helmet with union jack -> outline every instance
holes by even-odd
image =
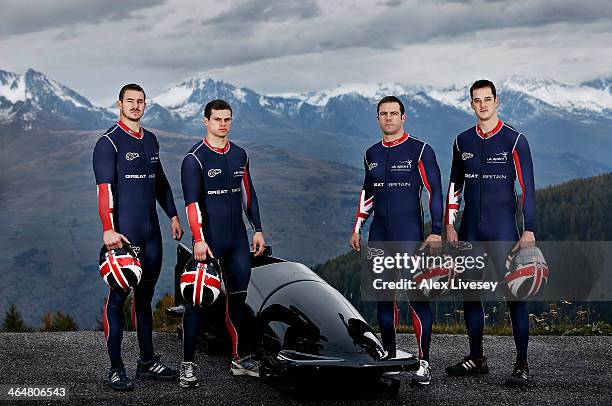
[[[517,252],[509,255],[506,260],[506,267],[507,271],[504,278],[510,298],[516,300],[523,300],[536,295],[546,284],[548,280],[550,272],[545,259],[540,249],[534,246],[521,249]]]
[[[142,275],[142,268],[134,247],[124,244],[122,248],[108,250],[104,245],[101,249],[99,263],[99,272],[105,282],[113,289],[128,291],[137,286],[141,279]]]
[[[220,276],[221,266],[218,259],[209,257],[206,261],[198,261],[193,258],[190,258],[180,279],[180,288],[182,295],[186,302],[198,307],[212,304],[218,297],[221,290],[221,283]]]
[[[454,269],[452,256],[446,254],[444,255],[431,256],[427,259],[432,263],[426,264],[422,264],[420,268],[413,274],[412,280],[415,282],[417,290],[427,299],[434,299],[442,296],[446,294],[450,291],[451,282],[456,276],[456,270]]]

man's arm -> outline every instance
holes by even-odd
[[[252,246],[255,256],[261,255],[265,249],[265,242],[263,234],[257,198],[250,174],[248,155],[247,157],[242,180],[242,200],[243,208],[250,223],[254,231]]]
[[[160,160],[156,169],[155,182],[155,189],[156,199],[159,204],[168,217],[168,218],[172,218],[179,215],[178,214],[173,197],[173,193],[170,185],[162,166],[161,162]]]
[[[179,216],[174,202],[172,189],[166,176],[160,159],[156,168],[155,175],[155,190],[156,200],[170,219]],[[157,146],[158,152],[159,154],[159,142],[155,136],[154,137]]]
[[[522,193],[522,197],[521,201],[524,224],[524,231],[534,232],[535,226],[536,209],[535,194],[535,185],[532,159],[529,146],[526,137],[521,133],[517,140],[515,147],[512,152],[514,161],[516,174]]]
[[[441,175],[434,151],[428,144],[425,144],[422,151],[418,166],[422,182],[429,194],[429,209],[432,221],[431,234],[441,235],[442,231],[443,205],[443,201],[441,183]]]
[[[535,200],[535,185],[532,159],[529,146],[526,138],[523,134],[519,134],[513,152],[513,157],[516,175],[522,192],[522,197],[521,201],[524,225],[522,234],[519,243],[515,246],[515,250],[521,247],[530,246],[534,244],[535,238],[534,234],[536,213]]]
[[[446,216],[445,220],[447,236],[447,240],[452,243],[456,243],[458,239],[454,226],[456,220],[459,212],[464,183],[464,170],[461,155],[458,144],[458,136],[453,145],[453,149],[451,169],[446,205]]]
[[[244,172],[242,180],[242,202],[245,213],[252,227],[254,232],[262,232],[262,228],[257,198],[254,186],[253,185],[250,172],[248,157],[244,168]]]
[[[194,258],[197,260],[205,260],[207,255],[213,256],[205,240],[204,242],[202,209],[199,204],[199,199],[202,192],[202,168],[201,164],[196,156],[192,154],[188,154],[183,160],[181,168],[181,181],[187,216],[188,223],[194,239]]]
[[[358,208],[351,238],[349,244],[353,250],[360,251],[361,246],[360,241],[360,233],[363,226],[373,210],[374,190],[373,180],[369,174],[369,169],[366,155],[364,157],[364,167],[365,173],[363,185],[360,195]]]
[[[171,220],[171,225],[172,237],[176,240],[180,240],[183,234],[183,230],[179,220],[178,213],[174,202],[173,193],[162,166],[161,159],[156,167],[155,187],[156,199],[166,214]]]
[[[129,240],[121,234],[116,232],[113,213],[114,205],[113,186],[116,182],[116,157],[117,151],[115,145],[109,137],[103,136],[97,142],[94,149],[93,158],[93,166],[97,187],[97,194],[98,212],[101,220],[103,231],[103,239],[105,246],[109,249],[121,248],[123,240],[129,244]]]

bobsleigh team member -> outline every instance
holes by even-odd
[[[211,255],[223,261],[223,278],[226,289],[226,324],[232,340],[233,360],[229,371],[234,375],[259,376],[259,366],[252,356],[242,357],[239,353],[239,342],[241,322],[246,310],[245,302],[251,273],[251,255],[247,233],[242,218],[243,208],[254,232],[252,246],[255,256],[262,255],[265,245],[257,199],[250,175],[248,155],[245,150],[227,139],[232,123],[232,110],[229,104],[222,100],[213,100],[206,105],[204,111],[204,124],[208,130],[205,138],[194,145],[183,159],[181,171],[182,186],[189,225],[193,235],[195,259],[202,261]],[[180,385],[184,387],[198,387],[194,361],[200,314],[200,308],[187,304],[183,318],[184,346],[184,358],[180,370]]]
[[[353,231],[349,244],[354,251],[361,251],[360,232],[363,225],[373,211],[374,215],[369,234],[369,241],[397,241],[412,242],[423,241],[423,222],[421,202],[421,192],[424,186],[429,194],[429,208],[432,220],[432,231],[425,241],[425,245],[441,245],[443,202],[440,172],[433,149],[426,143],[404,132],[403,125],[406,119],[404,105],[397,97],[387,96],[380,100],[377,107],[377,118],[383,134],[382,141],[376,143],[366,151],[364,159],[365,177]],[[428,302],[412,301],[411,306],[412,320],[419,348],[420,368],[410,381],[414,384],[429,384],[430,378],[429,353],[433,318]],[[395,331],[397,320],[397,306],[395,302],[378,300],[377,305],[377,315],[384,348],[389,353],[389,357],[395,357],[396,353]]]
[[[173,380],[178,378],[178,371],[167,366],[155,355],[152,340],[152,329],[153,325],[151,305],[155,287],[160,273],[162,261],[162,241],[156,209],[156,200],[171,220],[171,228],[173,239],[180,240],[183,234],[173,199],[173,194],[159,158],[159,144],[155,135],[141,127],[140,122],[145,110],[145,91],[137,84],[128,84],[121,88],[117,105],[120,111],[120,120],[97,140],[93,156],[93,165],[97,186],[98,208],[103,227],[103,242],[108,250],[121,248],[124,243],[131,244],[138,250],[143,273],[141,281],[134,290],[134,309],[136,317],[136,328],[140,352],[140,357],[137,363],[136,377]],[[103,315],[104,328],[111,365],[107,382],[113,389],[128,390],[133,388],[133,381],[127,375],[121,356],[121,344],[123,333],[123,304],[129,293],[114,289],[110,289]]]
[[[477,125],[465,130],[457,136],[453,145],[453,155],[446,209],[446,233],[449,243],[455,245],[459,241],[499,241],[495,244],[488,244],[491,258],[498,272],[502,272],[507,253],[514,247],[534,244],[535,208],[535,191],[532,158],[526,137],[515,129],[499,120],[496,110],[499,102],[494,84],[487,80],[478,80],[470,88],[471,106],[478,120]],[[446,373],[452,376],[488,373],[489,369],[483,351],[484,310],[481,301],[466,300],[464,296],[464,317],[469,336],[470,353],[461,362],[446,368]],[[525,386],[528,382],[527,350],[529,330],[527,301],[507,301],[517,353],[514,369],[506,384],[510,386]],[[516,218],[517,204],[515,190],[515,180],[519,181],[522,192],[523,231],[518,244],[519,234]],[[453,225],[459,209],[462,193],[466,201],[458,235]]]

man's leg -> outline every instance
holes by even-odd
[[[529,334],[529,321],[528,306],[526,301],[508,301],[507,304],[509,309],[512,325],[513,335],[516,347],[517,354],[516,357],[516,363],[522,365],[527,365],[527,358]]]
[[[123,291],[110,289],[103,311],[103,323],[104,331],[107,342],[107,347],[111,363],[111,367],[108,374],[107,383],[112,389],[116,390],[125,391],[133,389],[133,380],[128,377],[121,357],[121,345],[123,334],[123,309],[125,301],[129,293]]]
[[[134,290],[134,307],[136,318],[136,328],[140,354],[140,359],[144,362],[152,361],[154,357],[154,349],[152,339],[153,319],[151,306],[156,280],[142,280],[138,286]]]
[[[245,375],[259,377],[259,363],[251,356],[244,356],[242,351],[246,345],[239,340],[248,336],[244,330],[244,321],[247,309],[246,304],[247,290],[251,274],[251,256],[246,236],[245,234],[244,239],[240,239],[236,242],[233,251],[224,257],[224,280],[227,292],[226,299],[226,324],[232,340],[232,351],[233,359],[230,369],[231,374],[237,376]]]
[[[103,324],[106,341],[111,364],[111,369],[123,368],[124,366],[121,356],[121,344],[123,336],[123,324],[124,320],[123,309],[124,303],[129,293],[120,290],[110,289],[103,311]]]
[[[429,361],[429,355],[432,331],[433,317],[429,303],[426,301],[414,301],[410,303],[411,307],[411,314],[412,322],[415,332],[419,353],[419,358],[424,360]]]
[[[433,318],[429,302],[425,301],[411,301],[411,316],[419,351],[419,370],[411,377],[411,385],[429,385],[431,378],[429,359],[430,346],[432,330]]]
[[[242,348],[239,338],[242,334],[242,324],[246,311],[246,303],[247,290],[251,274],[251,260],[248,242],[245,235],[244,241],[238,241],[233,250],[229,254],[224,256],[223,273],[223,278],[227,292],[226,297],[226,326],[232,340],[232,352],[234,360],[241,359],[240,348]]]
[[[464,300],[463,304],[464,312],[464,319],[468,334],[470,351],[470,356],[479,359],[483,357],[483,345],[484,319],[484,311],[482,301]]]
[[[199,368],[195,362],[195,355],[200,319],[200,307],[186,304],[182,322],[183,340],[183,361],[180,366],[179,377],[179,386],[186,388],[194,388],[199,386],[198,373]]]
[[[396,328],[398,321],[398,313],[396,301],[380,300],[377,303],[377,318],[384,349],[388,352],[388,357],[396,357]]]
[[[186,303],[182,321],[183,333],[183,362],[195,362],[195,356],[200,320],[200,308]]]
[[[136,319],[136,329],[140,352],[140,358],[137,363],[136,377],[166,380],[176,380],[179,375],[178,370],[169,367],[162,362],[159,357],[155,355],[152,338],[153,324],[152,308],[151,308],[155,287],[161,268],[162,252],[161,235],[157,234],[140,248],[140,259],[143,269],[143,276],[141,281],[134,290],[134,307]]]

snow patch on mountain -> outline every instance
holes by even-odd
[[[443,89],[433,88],[428,88],[426,91],[428,96],[435,100],[436,100],[445,105],[448,105],[462,110],[467,112],[471,112],[471,108],[469,98],[469,89],[466,87],[459,87],[451,86]]]
[[[193,92],[193,88],[189,88],[185,83],[168,89],[159,95],[153,98],[153,101],[161,106],[168,108],[171,108],[179,106],[187,101],[187,100]]]
[[[400,96],[405,95],[413,95],[420,89],[412,89],[398,83],[380,83],[360,84],[352,83],[350,84],[343,84],[339,85],[335,88],[318,91],[314,91],[301,93],[287,93],[275,95],[279,97],[290,98],[297,98],[302,100],[306,103],[319,107],[325,106],[331,98],[348,95],[352,95],[361,96],[368,99],[379,99],[385,96],[390,95]]]
[[[7,72],[7,74],[2,76],[2,81],[0,84],[0,96],[5,98],[12,103],[26,100],[26,88],[25,75],[17,75]]]
[[[612,95],[607,88],[602,89],[586,86],[567,85],[551,79],[544,79],[528,78],[520,76],[513,76],[507,80],[502,84],[502,88],[518,92],[523,93],[553,106],[574,112],[591,112],[602,114],[612,109]]]

